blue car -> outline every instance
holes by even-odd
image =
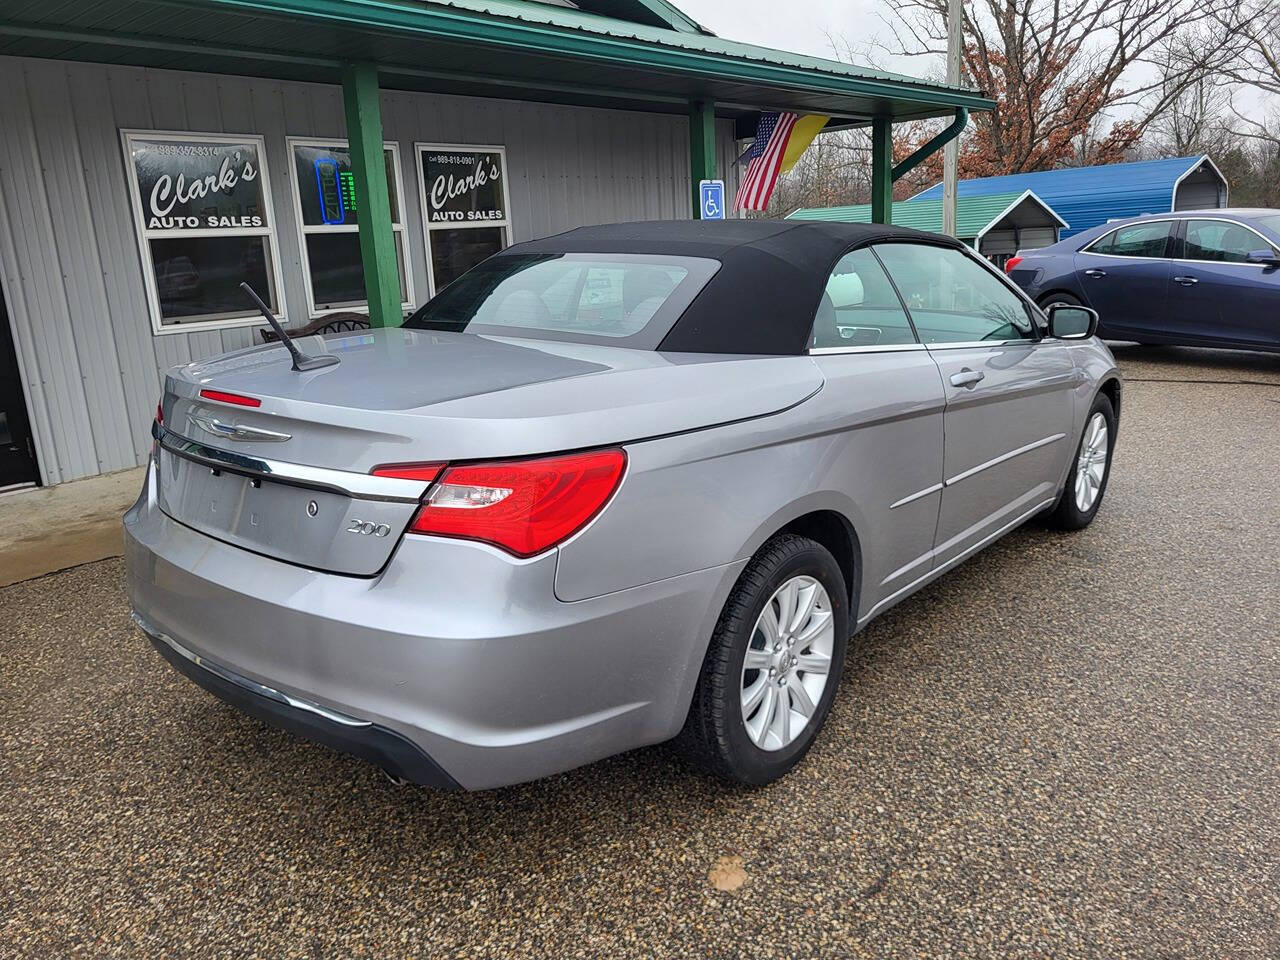
[[[1044,308],[1055,303],[1084,304],[1098,311],[1100,337],[1143,343],[1221,347],[1280,352],[1280,209],[1213,209],[1148,215],[1106,223],[1039,250],[1021,251],[1004,266],[1010,277]]]

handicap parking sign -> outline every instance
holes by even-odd
[[[725,207],[724,203],[725,189],[723,180],[700,180],[700,191],[701,219],[708,220],[723,220],[725,216]]]

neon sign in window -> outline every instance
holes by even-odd
[[[331,156],[320,156],[315,159],[313,164],[316,178],[321,218],[324,224],[343,224],[345,220],[343,177],[336,159]]]

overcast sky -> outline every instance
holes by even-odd
[[[703,25],[725,39],[741,41],[833,59],[833,51],[827,35],[846,39],[857,46],[876,38],[888,35],[880,14],[888,9],[883,0],[675,0],[677,6]],[[890,63],[881,55],[875,65],[887,70],[917,75],[928,73],[932,65],[922,58],[906,58]]]

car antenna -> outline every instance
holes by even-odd
[[[255,303],[280,340],[287,348],[292,358],[292,370],[297,371],[306,371],[335,365],[340,362],[340,357],[332,354],[317,356],[310,356],[301,352],[267,306],[247,282],[241,282],[240,287]]]

